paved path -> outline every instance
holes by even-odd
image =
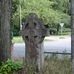
[[[60,37],[54,36],[56,37],[53,36],[51,37],[46,37],[44,43],[43,42],[44,46],[44,51],[47,52],[65,52],[63,51],[70,53],[71,53],[71,37],[69,36],[64,37]],[[24,57],[25,55],[25,44],[23,43],[16,43],[13,45],[12,56],[15,57]]]

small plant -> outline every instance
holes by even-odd
[[[20,65],[22,64],[16,63],[15,63],[11,60],[8,59],[6,62],[7,63],[2,63],[2,65],[0,67],[0,74],[9,74],[14,72],[18,70],[19,68],[20,70],[22,66]]]

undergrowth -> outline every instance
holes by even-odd
[[[67,56],[63,56],[62,58],[58,58],[57,55],[52,55],[50,58],[49,56],[45,57],[45,61],[43,70],[40,72],[36,72],[36,70],[34,66],[35,65],[29,64],[26,65],[25,63],[22,67],[22,64],[20,63],[13,62],[12,60],[8,60],[7,62],[2,64],[0,67],[0,74],[71,74],[71,58],[70,58]]]

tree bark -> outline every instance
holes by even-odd
[[[72,59],[72,74],[74,74],[74,0],[71,0],[71,22],[72,28],[71,41],[71,47]]]
[[[10,43],[10,19],[11,5],[11,0],[0,0],[0,62],[5,62],[9,57],[10,59],[10,48],[11,50]]]

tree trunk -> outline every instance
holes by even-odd
[[[71,20],[72,28],[71,41],[72,42],[71,46],[72,50],[71,48],[72,56],[72,74],[74,74],[74,0],[71,0]]]
[[[0,0],[0,62],[5,62],[9,57],[10,59],[10,48],[11,50],[10,43],[10,14],[11,10],[10,12],[11,8],[10,10],[11,2],[11,0]]]

